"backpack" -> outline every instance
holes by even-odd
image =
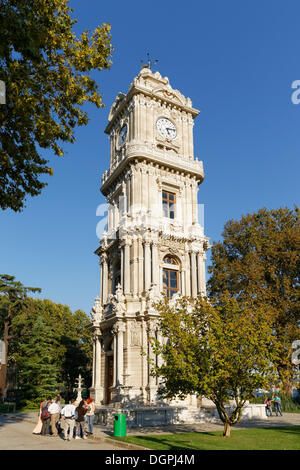
[[[48,410],[48,402],[44,402],[42,405],[41,415],[43,419],[47,419],[51,416]]]

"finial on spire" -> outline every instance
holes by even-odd
[[[151,61],[149,51],[147,54],[147,63],[142,63],[145,61],[141,60],[142,66],[142,70],[143,68],[147,68],[151,69],[151,66],[155,66],[157,64],[158,60],[159,59],[155,59],[155,61]]]

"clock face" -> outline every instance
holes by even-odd
[[[122,128],[119,135],[119,139],[118,143],[120,147],[123,145],[126,139],[127,133],[127,125],[125,124]]]
[[[156,123],[156,125],[157,129],[162,136],[169,139],[175,139],[177,135],[176,127],[175,126],[169,119],[165,118],[159,118]]]

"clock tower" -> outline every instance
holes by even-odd
[[[195,297],[200,294],[206,295],[205,270],[205,252],[210,246],[199,222],[197,197],[198,189],[204,178],[203,163],[194,157],[193,138],[193,124],[199,111],[193,108],[191,100],[171,87],[168,79],[144,66],[131,84],[126,94],[119,92],[110,110],[106,131],[110,140],[110,167],[102,176],[101,192],[106,197],[108,206],[107,229],[102,235],[99,246],[95,252],[99,257],[101,272],[101,288],[91,312],[94,343],[92,396],[99,407],[130,406],[154,406],[159,403],[158,380],[151,376],[147,355],[153,358],[150,337],[163,341],[157,326],[158,315],[153,306],[163,291],[171,301],[179,295]],[[196,405],[192,396],[189,403]]]

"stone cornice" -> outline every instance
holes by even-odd
[[[113,182],[130,162],[137,160],[146,160],[149,162],[185,173],[195,177],[198,184],[201,184],[204,178],[203,161],[184,159],[175,154],[173,156],[170,152],[167,156],[166,151],[161,151],[156,148],[152,148],[145,144],[137,143],[133,143],[131,144],[127,144],[126,149],[126,153],[124,153],[124,158],[102,176],[102,183],[101,190],[102,194],[107,195],[107,190]]]

